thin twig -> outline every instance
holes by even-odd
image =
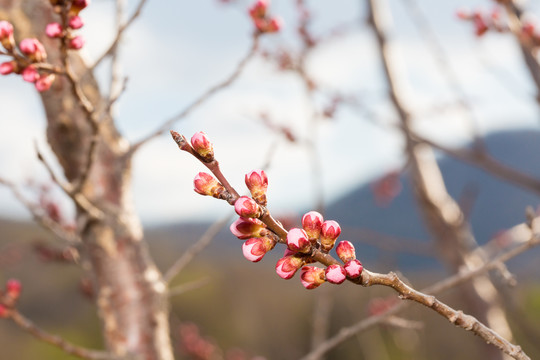
[[[234,71],[223,81],[211,87],[180,112],[166,120],[154,131],[147,136],[132,145],[130,152],[133,153],[150,140],[160,135],[166,131],[177,121],[185,117],[205,101],[219,91],[231,85],[240,75],[250,60],[254,57],[258,50],[260,33],[254,33],[251,46],[248,52],[242,60],[238,64]]]
[[[209,278],[205,277],[200,279],[179,285],[169,290],[168,293],[169,297],[172,297],[184,294],[185,293],[199,288],[208,284],[209,282]]]

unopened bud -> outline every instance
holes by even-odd
[[[22,286],[19,280],[13,279],[9,279],[6,283],[6,295],[7,295],[13,299],[17,299],[20,295],[22,288]]]
[[[90,4],[90,0],[73,0],[70,8],[69,13],[70,16],[74,16],[78,15],[80,11],[81,11],[85,8]]]
[[[22,74],[23,80],[28,82],[35,83],[39,78],[39,74],[37,70],[36,70],[34,66],[30,65],[23,69]]]
[[[269,33],[278,32],[283,26],[283,20],[279,17],[274,17],[269,20],[265,30],[265,32]]]
[[[348,241],[340,241],[336,248],[336,252],[338,256],[342,261],[344,263],[348,262],[348,261],[356,258],[354,245]]]
[[[262,205],[266,205],[267,201],[266,196],[268,185],[268,179],[266,173],[262,170],[255,170],[245,175],[245,182],[254,200],[258,203]]]
[[[321,285],[321,284],[325,282],[325,270],[321,268],[310,266],[304,266],[301,271],[301,275],[300,276],[302,285],[307,289],[314,289]]]
[[[2,45],[5,49],[9,51],[13,50],[15,43],[13,35],[13,27],[11,23],[7,21],[0,21],[0,41]]]
[[[0,318],[8,318],[10,314],[10,310],[3,304],[0,304]]]
[[[194,190],[198,193],[202,195],[211,196],[219,199],[221,195],[226,191],[224,187],[211,175],[207,173],[203,172],[199,172],[196,176],[194,180]]]
[[[289,279],[293,277],[297,270],[301,268],[304,264],[304,260],[301,258],[294,255],[289,255],[279,259],[276,265],[276,271],[279,276],[284,279]]]
[[[253,218],[259,217],[261,214],[261,209],[257,203],[252,199],[246,196],[241,196],[243,197],[238,198],[234,204],[235,210],[238,215],[242,217]]]
[[[344,282],[346,278],[346,271],[341,265],[335,264],[332,265],[328,266],[325,271],[326,279],[329,282],[335,284],[340,284]]]
[[[326,221],[322,224],[321,231],[321,235],[320,240],[322,248],[326,252],[330,251],[333,247],[337,238],[338,238],[341,232],[341,228],[337,222],[332,220],[328,220],[330,221]]]
[[[262,237],[267,232],[265,224],[259,220],[255,218],[248,218],[240,217],[230,226],[230,230],[234,235],[240,239],[246,239],[254,237]]]
[[[296,252],[307,253],[311,250],[311,244],[305,231],[297,228],[293,228],[288,232],[287,237],[287,245],[289,249]]]
[[[72,29],[79,29],[83,27],[84,23],[80,16],[73,16],[69,18],[68,22],[68,26]]]
[[[6,75],[10,74],[15,71],[16,71],[17,65],[18,64],[14,61],[8,61],[10,62],[5,62],[1,64],[0,65],[0,74],[2,75]]]
[[[323,216],[319,213],[315,211],[311,211],[307,213],[302,217],[302,226],[308,236],[309,240],[314,243],[319,239],[320,234],[323,222]]]
[[[357,278],[362,274],[363,268],[363,267],[360,261],[356,259],[352,259],[347,262],[344,266],[346,273],[349,278]]]
[[[42,62],[46,60],[47,56],[45,49],[41,42],[37,39],[33,38],[26,38],[21,41],[19,45],[20,50],[24,54],[30,59],[35,62]]]
[[[35,86],[38,91],[41,92],[51,89],[50,88],[55,79],[55,74],[44,74],[39,77],[35,82]]]
[[[79,35],[69,40],[68,45],[69,48],[74,50],[78,50],[82,48],[84,46],[85,42],[84,38],[83,37]]]
[[[261,260],[267,252],[273,249],[276,243],[275,241],[269,238],[264,237],[262,238],[251,238],[244,242],[242,248],[244,257],[248,260],[253,262],[257,262]]]
[[[62,26],[59,23],[55,22],[53,23],[49,23],[46,27],[45,32],[48,37],[53,38],[58,38],[62,36],[63,32]]]
[[[249,12],[250,16],[254,19],[266,17],[265,16],[268,8],[269,2],[268,0],[258,0],[249,8]]]
[[[205,133],[201,131],[194,134],[191,139],[191,144],[193,148],[206,162],[210,162],[214,160],[214,154],[213,145],[208,139]]]

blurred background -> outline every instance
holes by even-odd
[[[298,226],[303,213],[316,208],[343,228],[341,238],[353,242],[365,267],[377,272],[399,271],[419,289],[445,277],[448,271],[436,256],[436,249],[420,217],[409,178],[402,135],[390,101],[375,38],[367,20],[365,1],[305,1],[309,14],[309,32],[317,42],[309,48],[299,35],[302,16],[296,1],[273,0],[270,13],[283,17],[283,28],[277,33],[262,36],[258,55],[246,65],[238,79],[172,127],[187,137],[202,129],[210,137],[224,173],[238,190],[243,191],[244,173],[266,166],[269,182],[269,209],[287,226]],[[394,0],[389,2],[390,37],[399,65],[403,89],[418,133],[448,147],[468,147],[475,138],[482,138],[489,153],[501,163],[540,179],[539,107],[534,84],[520,54],[518,41],[510,34],[490,31],[478,37],[472,23],[457,18],[458,9],[491,13],[496,6],[494,0],[463,1]],[[388,289],[360,288],[347,284],[306,291],[297,278],[282,282],[272,269],[282,250],[278,249],[255,265],[243,259],[240,242],[227,231],[231,219],[210,245],[178,277],[177,284],[201,281],[201,287],[172,297],[172,337],[181,345],[186,323],[194,323],[210,345],[235,353],[274,359],[299,359],[311,346],[313,309],[327,310],[329,335],[372,314],[394,294]],[[141,139],[217,83],[227,78],[250,49],[253,27],[247,11],[251,2],[207,0],[192,2],[150,1],[125,35],[120,54],[121,73],[128,78],[127,87],[116,107],[118,127],[131,142]],[[92,303],[85,295],[85,281],[78,267],[57,262],[50,252],[55,242],[32,222],[29,214],[8,189],[0,186],[0,272],[2,279],[20,278],[25,287],[19,308],[40,326],[83,346],[101,347],[100,326]],[[159,267],[163,272],[216,221],[233,213],[227,203],[204,198],[192,191],[192,179],[204,166],[179,151],[167,134],[145,145],[135,157],[133,193],[149,245]],[[74,211],[35,156],[34,141],[53,158],[45,139],[46,123],[39,96],[32,86],[14,75],[0,78],[1,119],[0,128],[0,177],[26,186],[27,194],[38,202],[57,204],[62,217],[68,222]],[[355,336],[328,354],[327,359],[484,359],[480,340],[420,306],[413,306],[404,316],[422,325],[416,330],[383,325]],[[450,194],[463,206],[479,244],[504,234],[504,230],[525,221],[525,208],[538,209],[539,196],[438,152],[437,159]],[[538,251],[531,251],[508,263],[519,284],[510,290],[504,283],[499,290],[517,342],[533,358],[540,356],[540,297]],[[108,47],[115,35],[114,1],[94,0],[84,13],[85,56],[91,64]],[[0,342],[5,359],[71,359],[67,355],[34,339],[7,323],[0,323]],[[457,292],[449,292],[440,297],[456,308],[467,306]],[[107,61],[95,70],[102,85],[107,88],[110,75]],[[540,2],[528,1],[523,6],[532,14],[540,14]],[[133,11],[139,2],[128,1],[128,10]],[[301,61],[303,74],[293,69]],[[311,81],[315,90],[306,88]]]

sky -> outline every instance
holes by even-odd
[[[320,88],[352,95],[360,102],[360,108],[342,107],[333,120],[318,122],[314,130],[311,118],[311,108],[301,81],[295,73],[279,71],[275,65],[259,57],[248,64],[237,81],[225,91],[219,93],[171,128],[187,136],[204,130],[214,144],[216,155],[226,175],[239,192],[245,192],[244,174],[263,165],[270,154],[268,207],[275,213],[293,213],[314,207],[321,191],[327,203],[358,186],[399,167],[403,160],[401,136],[394,129],[395,117],[391,110],[373,36],[365,21],[365,7],[362,1],[336,0],[332,1],[307,1],[313,13],[312,31],[319,36],[341,24],[349,24],[346,32],[319,45],[307,59],[307,71]],[[415,117],[415,129],[441,143],[458,146],[470,139],[471,127],[482,133],[517,128],[538,129],[538,108],[534,101],[535,92],[513,37],[502,34],[490,34],[476,39],[471,24],[456,20],[455,10],[462,7],[491,9],[492,0],[467,1],[389,0],[392,19],[392,45],[400,65],[400,75],[406,84],[406,97]],[[120,57],[122,73],[128,77],[127,89],[118,102],[116,113],[118,127],[129,141],[136,141],[154,129],[170,116],[181,111],[208,88],[226,78],[249,49],[252,26],[246,10],[250,2],[238,1],[228,5],[216,0],[185,1],[181,2],[149,0],[141,15],[126,33]],[[137,210],[145,224],[215,219],[231,211],[226,203],[202,197],[193,191],[192,181],[197,172],[206,170],[195,159],[180,151],[166,133],[144,147],[135,155],[133,173],[133,195]],[[53,160],[44,136],[46,122],[39,98],[33,87],[16,76],[0,77],[0,177],[21,184],[28,182],[48,183],[48,175],[34,155],[34,141]],[[81,14],[86,24],[81,32],[86,38],[83,54],[90,64],[109,46],[114,34],[114,1],[95,0]],[[474,121],[456,105],[457,97],[441,74],[439,64],[410,15],[408,3],[417,3],[427,19],[444,51],[444,57],[457,77],[457,84],[471,101]],[[297,18],[293,0],[273,0],[271,13],[284,17],[284,27],[281,33],[263,36],[261,47],[265,49],[298,49],[299,43],[295,33]],[[268,113],[274,122],[290,127],[301,140],[311,139],[316,145],[322,171],[313,182],[309,153],[305,146],[288,143],[265,127],[260,120],[260,113]],[[0,188],[0,216],[28,220],[29,214],[6,188]],[[103,89],[107,89],[109,65],[106,61],[97,70],[96,75]],[[59,190],[55,194],[68,214],[74,210]],[[325,96],[315,98],[316,107],[326,103]],[[526,4],[539,14],[540,5]],[[128,3],[131,12],[137,2]]]

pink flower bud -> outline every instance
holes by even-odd
[[[7,281],[6,286],[6,294],[14,299],[18,298],[21,292],[22,288],[22,286],[19,280],[13,279],[11,279]]]
[[[298,252],[306,253],[311,250],[311,244],[309,240],[305,231],[297,228],[293,228],[288,232],[287,237],[287,245],[290,250]]]
[[[315,242],[317,241],[320,235],[321,230],[323,221],[323,216],[319,213],[315,211],[311,211],[307,213],[302,217],[302,226],[307,234],[310,241]]]
[[[201,131],[194,134],[191,139],[191,144],[194,150],[207,162],[214,161],[214,154],[213,145],[208,139],[205,133]]]
[[[361,274],[363,270],[363,267],[360,261],[356,259],[352,259],[347,262],[344,267],[347,275],[350,278],[358,278]]]
[[[194,190],[198,193],[202,195],[211,196],[218,198],[225,192],[225,188],[211,175],[207,173],[203,172],[199,172],[194,179]]]
[[[330,221],[326,221],[322,224],[321,231],[321,236],[320,240],[323,250],[327,252],[331,250],[334,245],[336,240],[339,236],[341,232],[341,228],[337,222],[332,220],[328,220]]]
[[[252,199],[246,196],[243,196],[236,200],[234,205],[236,213],[242,217],[255,218],[261,215],[261,210],[258,204]]]
[[[12,24],[7,21],[0,21],[0,41],[3,47],[7,50],[11,51],[14,47],[15,41],[14,42],[13,32],[13,28]]]
[[[9,314],[10,312],[8,308],[3,304],[0,304],[0,318],[8,318],[10,314]]]
[[[476,16],[474,17],[475,35],[479,37],[485,34],[489,29],[489,28],[484,19],[480,16]]]
[[[240,217],[230,226],[230,230],[234,235],[240,239],[247,239],[253,237],[262,237],[266,232],[266,226],[259,220],[255,218],[248,218]]]
[[[69,18],[68,22],[68,26],[72,29],[79,29],[83,27],[84,23],[80,16],[73,16]]]
[[[276,265],[276,271],[279,276],[284,279],[289,279],[293,277],[297,270],[301,268],[304,264],[304,260],[301,258],[293,255],[289,255],[279,259]]]
[[[68,45],[69,48],[74,50],[78,50],[82,48],[84,46],[85,42],[84,38],[83,37],[79,35],[69,40]]]
[[[340,241],[337,247],[336,246],[336,251],[338,256],[343,262],[344,263],[348,262],[348,261],[356,258],[354,245],[348,241]]]
[[[459,19],[464,20],[468,20],[471,16],[470,11],[467,9],[461,8],[456,11],[456,15]]]
[[[45,32],[48,37],[53,38],[58,38],[62,36],[63,32],[62,26],[58,23],[54,22],[55,23],[49,23],[46,27],[46,28]]]
[[[268,180],[267,176],[263,170],[255,170],[245,175],[245,182],[254,200],[258,203],[265,206],[267,202],[266,198],[266,194],[268,186]]]
[[[333,265],[328,266],[325,271],[326,279],[329,282],[335,284],[340,284],[344,282],[346,278],[346,271],[342,266],[337,264],[333,264]]]
[[[42,75],[36,80],[35,85],[36,89],[40,92],[42,92],[50,89],[51,86],[55,79],[55,75],[53,74],[46,74]]]
[[[248,260],[253,262],[257,262],[261,260],[267,252],[271,250],[275,246],[276,242],[271,239],[267,238],[250,238],[243,244],[242,248],[244,257]]]
[[[27,81],[28,82],[35,83],[39,78],[39,74],[35,68],[31,65],[22,70],[22,74],[23,80]]]
[[[5,62],[1,64],[0,65],[0,74],[3,75],[7,75],[15,71],[16,69],[17,63],[14,61],[8,61],[10,62]]]
[[[270,19],[266,27],[265,32],[269,33],[278,32],[283,26],[283,20],[279,17],[274,17]]]
[[[310,266],[304,266],[301,271],[301,282],[303,286],[307,289],[314,289],[321,285],[321,284],[325,282],[325,270],[321,268]]]
[[[38,39],[32,38],[26,38],[21,41],[19,45],[20,50],[24,54],[30,59],[35,62],[42,62],[46,60],[47,56],[46,52],[44,47]]]
[[[263,18],[266,14],[269,5],[269,1],[267,0],[258,0],[249,8],[249,12],[250,16],[254,19],[259,18]]]
[[[72,3],[69,13],[70,16],[74,16],[78,15],[80,11],[81,11],[88,6],[89,6],[90,2],[90,0],[73,0]]]

